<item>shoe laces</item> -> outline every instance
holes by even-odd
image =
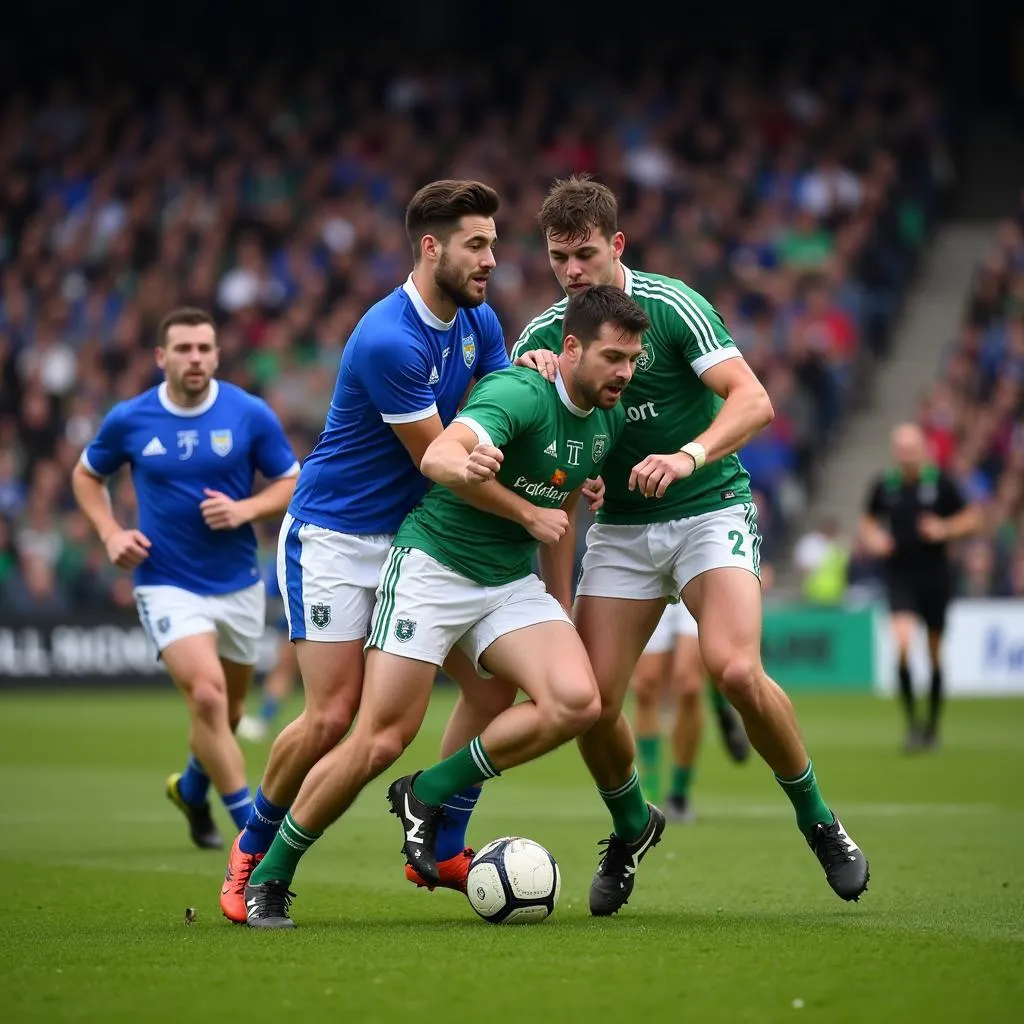
[[[628,845],[614,833],[607,838],[599,841],[598,846],[603,848],[600,853],[599,862],[599,873],[607,875],[614,874],[621,874],[625,869],[629,856]]]
[[[290,904],[296,895],[289,890],[286,883],[279,881],[269,881],[259,888],[258,893],[259,902],[258,906],[259,916],[276,917],[288,917]]]
[[[847,846],[840,835],[840,828],[836,821],[829,825],[822,825],[816,830],[812,846],[827,871],[838,868],[854,859],[851,855]]]

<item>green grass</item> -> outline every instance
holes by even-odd
[[[900,754],[896,707],[869,697],[797,696],[797,706],[825,794],[871,859],[872,887],[857,906],[837,900],[795,828],[789,805],[760,761],[734,768],[709,734],[694,792],[699,823],[673,827],[643,865],[631,904],[616,919],[590,919],[585,897],[608,818],[571,746],[489,785],[470,830],[476,846],[497,835],[522,833],[550,847],[564,871],[561,903],[551,920],[533,927],[499,928],[478,920],[457,893],[416,891],[402,879],[398,823],[386,813],[384,791],[395,770],[376,782],[306,858],[296,878],[295,932],[265,934],[231,926],[219,916],[217,898],[224,856],[191,848],[182,820],[162,795],[163,777],[183,763],[184,709],[171,693],[0,697],[0,859],[9,897],[0,934],[1,1016],[11,1021],[434,1021],[588,1019],[715,1022],[1016,1021],[1024,991],[1024,881],[1019,867],[1024,828],[1024,701],[953,702],[942,751],[912,760]],[[442,691],[404,767],[432,761],[451,698]],[[247,746],[254,785],[268,748]],[[199,911],[195,925],[183,925],[186,905]]]

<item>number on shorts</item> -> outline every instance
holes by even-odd
[[[746,553],[743,547],[743,536],[741,532],[737,530],[730,530],[727,536],[730,541],[733,541],[732,554],[735,556],[746,557]]]

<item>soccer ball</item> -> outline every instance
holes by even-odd
[[[474,856],[468,873],[466,891],[470,904],[479,916],[492,923],[532,923],[541,921],[552,913],[558,900],[560,888],[560,873],[556,861],[544,847],[534,841],[519,837],[504,837],[488,843]]]

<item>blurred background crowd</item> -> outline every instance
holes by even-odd
[[[756,487],[767,560],[784,558],[814,487],[817,467],[887,354],[896,317],[956,179],[956,122],[939,87],[935,56],[921,45],[898,54],[817,53],[794,45],[771,59],[674,61],[672,45],[653,42],[635,73],[550,58],[523,75],[524,53],[500,48],[486,62],[405,62],[397,75],[373,48],[339,69],[329,53],[259,59],[243,50],[220,62],[194,55],[155,89],[121,87],[98,65],[41,87],[6,92],[0,110],[0,596],[16,608],[57,613],[80,607],[131,607],[130,579],[110,566],[70,499],[69,471],[109,407],[158,382],[152,352],[156,325],[168,308],[185,303],[209,309],[217,319],[223,377],[265,397],[281,417],[301,458],[311,447],[325,419],[341,350],[362,312],[404,279],[412,262],[402,223],[405,203],[420,184],[437,177],[479,178],[500,191],[498,263],[488,291],[511,346],[524,324],[558,296],[534,216],[552,178],[589,171],[619,194],[627,264],[681,278],[712,300],[772,398],[778,417],[742,454]],[[990,257],[979,270],[962,329],[921,412],[939,460],[992,508],[990,536],[965,550],[965,592],[1024,592],[1021,500],[1024,436],[1019,416],[1024,350],[1024,209],[1003,223]],[[134,515],[130,482],[124,473],[114,481],[114,505],[125,523]]]

